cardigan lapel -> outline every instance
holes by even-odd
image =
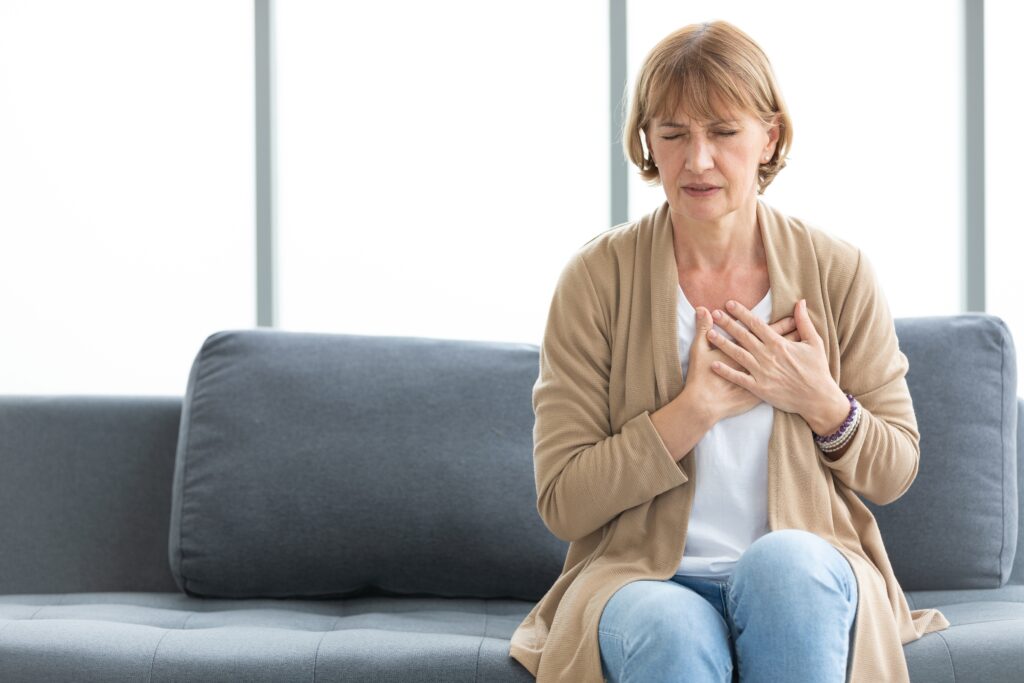
[[[670,214],[670,206],[667,200],[650,216],[652,224],[649,257],[651,284],[652,346],[658,408],[665,405],[681,391],[684,386],[678,348],[677,308],[678,274],[674,250],[674,237]]]
[[[761,231],[767,264],[772,303],[769,323],[793,314],[796,295],[800,288],[796,280],[797,274],[792,268],[796,260],[796,247],[793,236],[782,215],[761,200],[757,200],[756,214]]]

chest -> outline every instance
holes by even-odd
[[[717,309],[727,311],[725,305],[728,300],[735,300],[748,309],[753,309],[767,294],[769,287],[767,268],[760,268],[726,275],[714,273],[707,273],[680,271],[679,276],[680,285],[687,299],[693,307],[703,306],[712,312]]]

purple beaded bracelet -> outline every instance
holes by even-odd
[[[851,407],[849,415],[837,431],[827,436],[822,436],[812,432],[817,446],[825,453],[831,453],[842,449],[853,436],[860,421],[862,411],[860,405],[851,393],[844,394],[848,398]]]

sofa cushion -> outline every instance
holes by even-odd
[[[539,599],[559,574],[567,545],[548,533],[536,511],[532,459],[532,386],[538,371],[538,348],[525,344],[290,332],[262,329],[217,332],[206,339],[194,361],[184,397],[173,484],[169,554],[174,580],[187,595],[213,597],[342,597],[366,592]]]
[[[1022,680],[1021,675],[1024,670],[1024,604],[1015,602],[1000,602],[984,601],[941,606],[940,610],[950,622],[950,628],[926,634],[919,639],[903,645],[911,683],[1014,683]]]
[[[909,359],[907,378],[920,431],[921,456],[917,478],[901,498],[885,506],[865,502],[878,521],[895,574],[904,590],[940,590],[999,587],[1009,579],[1016,551],[1018,530],[1016,353],[1010,331],[1002,319],[989,314],[971,313],[952,316],[903,318],[894,321],[901,349]]]
[[[96,593],[88,594],[0,596],[0,681],[13,683],[71,679],[81,683],[120,680],[254,681],[280,682],[320,680],[385,681],[435,680],[444,681],[533,682],[534,676],[508,654],[510,635],[534,605],[530,601],[384,597],[337,600],[222,600],[190,598],[176,593]],[[926,635],[903,646],[912,683],[1006,683],[1020,681],[1024,658],[1024,603],[987,601],[939,605],[952,627]]]
[[[1024,585],[1024,520],[1021,516],[1021,512],[1024,508],[1024,399],[1018,397],[1017,404],[1017,457],[1018,531],[1015,558],[1009,584]]]
[[[84,594],[0,596],[0,680],[5,683],[147,681],[306,683],[313,681],[417,681],[531,683],[535,678],[518,662],[508,656],[509,638],[532,604],[523,601],[431,598],[366,597],[341,600],[226,600],[190,598],[179,593],[92,593]]]

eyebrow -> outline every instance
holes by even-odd
[[[689,126],[682,124],[670,121],[662,123],[657,127],[662,128],[688,128]],[[738,120],[734,119],[732,120],[718,120],[710,122],[712,126],[713,125],[724,123],[738,123]]]

